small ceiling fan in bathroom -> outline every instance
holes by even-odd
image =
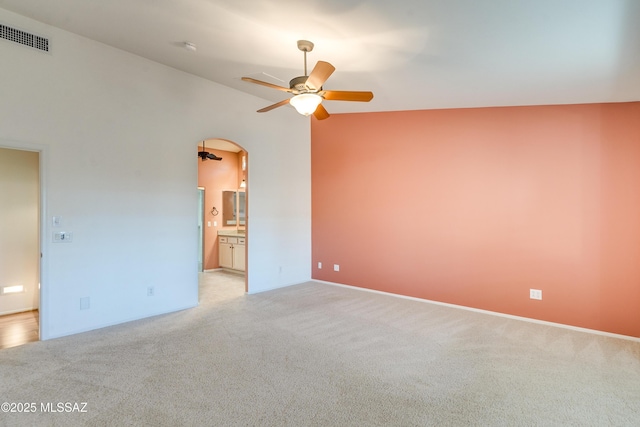
[[[215,155],[215,154],[205,151],[205,144],[203,140],[202,151],[198,151],[198,157],[203,161],[207,160],[208,159],[220,161],[222,158]]]

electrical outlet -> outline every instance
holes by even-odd
[[[318,262],[318,269],[322,269],[322,262]]]
[[[155,294],[154,286],[153,288],[152,286],[147,288],[147,296],[154,296]]]
[[[334,264],[334,271],[338,272],[339,270],[340,272],[340,266],[338,264]]]
[[[88,297],[84,297],[80,298],[80,308],[81,310],[85,310],[90,308],[90,298]]]
[[[542,290],[530,289],[530,299],[541,300],[542,300]]]

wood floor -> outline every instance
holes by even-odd
[[[8,348],[39,340],[39,311],[36,310],[13,314],[0,316],[0,349]]]

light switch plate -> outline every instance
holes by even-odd
[[[73,234],[70,232],[54,232],[53,235],[53,242],[56,243],[68,243],[72,242],[73,238]]]

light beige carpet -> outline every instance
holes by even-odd
[[[202,274],[201,304],[198,308],[63,338],[0,351],[0,402],[37,403],[37,413],[0,413],[0,425],[197,426],[640,426],[640,343],[557,328],[318,283],[308,283],[256,295],[243,295],[243,277],[219,272]],[[87,403],[83,413],[42,413],[40,404]]]

